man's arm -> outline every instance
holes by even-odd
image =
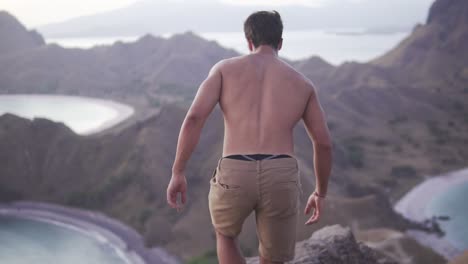
[[[311,208],[315,208],[314,213],[306,224],[317,222],[320,215],[320,199],[326,196],[327,193],[328,181],[331,171],[332,163],[332,144],[329,131],[326,120],[315,89],[312,84],[308,84],[312,90],[305,110],[302,118],[308,134],[313,143],[314,155],[314,167],[316,178],[316,187],[314,193],[309,198],[305,211],[306,215],[310,212]]]
[[[218,102],[220,97],[222,82],[222,76],[219,68],[219,64],[216,64],[211,70],[207,78],[202,82],[182,124],[178,140],[176,155],[172,170],[172,172],[176,174],[184,172],[186,164],[197,144],[204,124],[206,120]]]
[[[182,204],[185,204],[186,198],[186,188],[185,171],[186,165],[199,140],[204,123],[218,102],[220,96],[222,84],[222,77],[220,69],[220,63],[217,63],[211,70],[206,79],[202,82],[183,122],[179,135],[174,163],[172,169],[172,176],[167,191],[167,202],[174,208],[180,208],[177,204],[177,194],[181,192],[181,200]]]

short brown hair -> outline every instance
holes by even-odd
[[[247,39],[251,40],[256,49],[259,45],[269,45],[278,50],[278,46],[282,38],[283,26],[280,14],[274,10],[272,11],[259,11],[252,14],[248,17],[244,23],[244,32]]]

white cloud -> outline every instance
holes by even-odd
[[[346,0],[347,2],[354,3],[362,3],[367,1],[365,0]]]
[[[333,3],[337,4],[346,2],[358,4],[370,1],[368,0],[217,0],[226,4],[239,5],[254,5],[269,6],[292,5],[300,5],[310,7],[320,7],[326,5],[332,4]]]
[[[259,5],[268,6],[293,5],[301,5],[311,7],[317,7],[321,6],[327,2],[327,0],[220,0],[220,3],[221,2],[234,5]]]

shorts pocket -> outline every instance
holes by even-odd
[[[219,171],[217,167],[213,172],[212,176],[210,180],[210,185],[209,198],[212,199],[216,200],[220,203],[225,203],[225,202],[229,203],[236,199],[239,195],[240,187],[239,185],[229,184],[224,183],[219,181]]]
[[[212,224],[217,231],[227,236],[234,237],[240,233],[242,228],[242,222],[243,216],[241,212],[244,199],[242,199],[243,195],[241,195],[241,188],[237,186],[236,188],[230,188],[233,186],[224,185],[220,182],[218,180],[223,172],[218,168],[218,170],[214,170],[212,178],[210,180],[210,188],[208,198],[208,203]]]

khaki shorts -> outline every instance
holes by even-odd
[[[210,180],[209,207],[212,223],[216,231],[228,237],[235,237],[240,233],[245,219],[255,210],[257,233],[259,240],[259,254],[264,258],[271,261],[288,261],[294,259],[296,236],[296,227],[299,209],[300,181],[297,159],[291,157],[262,160],[239,160],[222,157],[212,175]]]

